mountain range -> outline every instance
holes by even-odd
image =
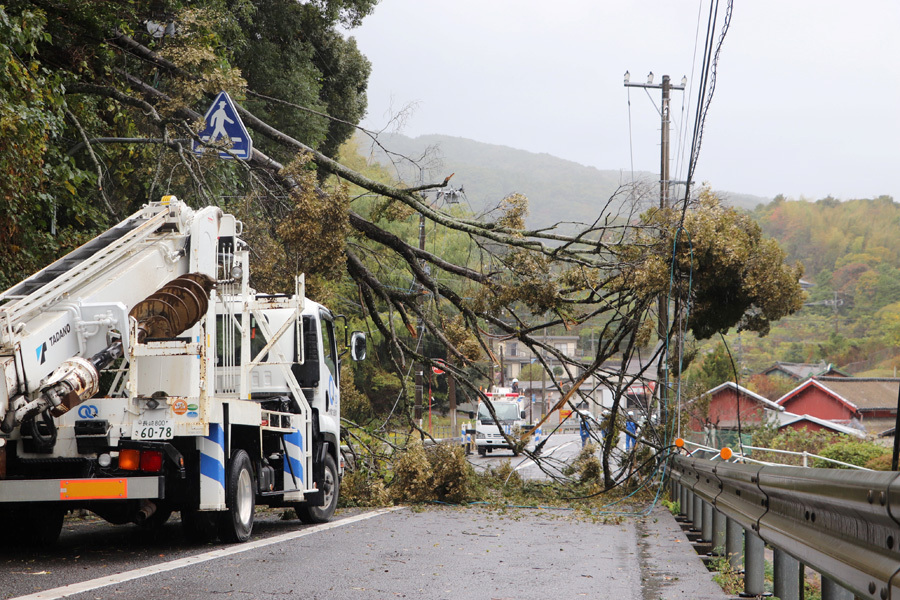
[[[634,172],[634,187],[631,172],[622,170],[603,170],[556,157],[546,153],[536,153],[464,138],[442,135],[424,135],[413,138],[397,133],[380,135],[378,146],[365,136],[357,135],[358,150],[370,159],[392,170],[400,180],[412,187],[420,182],[439,182],[453,173],[449,187],[464,192],[456,196],[478,215],[495,208],[502,198],[514,193],[524,194],[529,200],[528,226],[544,227],[561,222],[590,222],[604,213],[621,211],[624,205],[634,203],[648,205],[658,202],[658,173]],[[771,199],[751,195],[719,191],[726,204],[750,210],[761,204],[767,204]],[[606,203],[615,195],[608,207]]]

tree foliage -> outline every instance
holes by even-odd
[[[768,332],[770,323],[796,311],[802,306],[803,294],[797,282],[803,273],[802,266],[791,267],[785,264],[785,254],[774,240],[764,237],[759,226],[747,215],[721,205],[720,199],[707,189],[701,191],[696,209],[687,212],[680,223],[670,211],[654,211],[645,217],[647,222],[668,229],[665,240],[672,248],[661,248],[652,268],[645,270],[641,282],[665,290],[667,285],[679,288],[679,293],[689,305],[688,327],[697,339],[706,339],[717,333],[724,333],[737,323],[739,329],[754,331],[762,335]],[[666,268],[674,253],[674,261],[668,273]]]

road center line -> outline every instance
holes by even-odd
[[[163,563],[64,586],[10,599],[11,600],[56,600],[104,587],[190,566],[256,549],[289,541],[319,532],[365,520],[404,508],[400,506],[381,509],[335,521],[272,537],[253,541]]]

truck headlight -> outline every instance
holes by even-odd
[[[480,432],[476,432],[476,439],[484,439],[487,437],[485,433]]]

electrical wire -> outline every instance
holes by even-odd
[[[741,399],[742,393],[740,389],[739,378],[738,372],[728,343],[723,334],[720,332],[720,337],[729,357],[730,363],[734,377],[735,385],[739,388],[735,390],[736,394],[736,412],[738,431],[738,443],[741,455],[745,454],[743,443],[741,408]]]
[[[704,130],[705,122],[715,90],[718,62],[725,36],[730,28],[733,6],[733,0],[728,0],[721,32],[713,51],[713,42],[719,4],[718,0],[714,0],[710,6],[710,15],[707,28],[706,41],[704,48],[703,69],[701,73],[701,83],[699,91],[691,150],[685,189],[684,207],[682,215],[682,223],[690,195],[690,189],[699,155]]]
[[[701,0],[698,4],[697,24],[695,30],[695,41],[691,64],[691,73],[689,87],[687,91],[682,95],[683,103],[682,111],[684,112],[684,100],[687,99],[687,111],[690,111],[690,104],[693,91],[697,61],[697,50],[699,43],[699,37],[700,25],[702,17],[702,10],[705,0]],[[687,180],[682,175],[681,169],[684,168],[684,156],[686,145],[686,141],[687,127],[681,128],[681,137],[678,144],[680,150],[676,164],[676,176],[682,180]]]

